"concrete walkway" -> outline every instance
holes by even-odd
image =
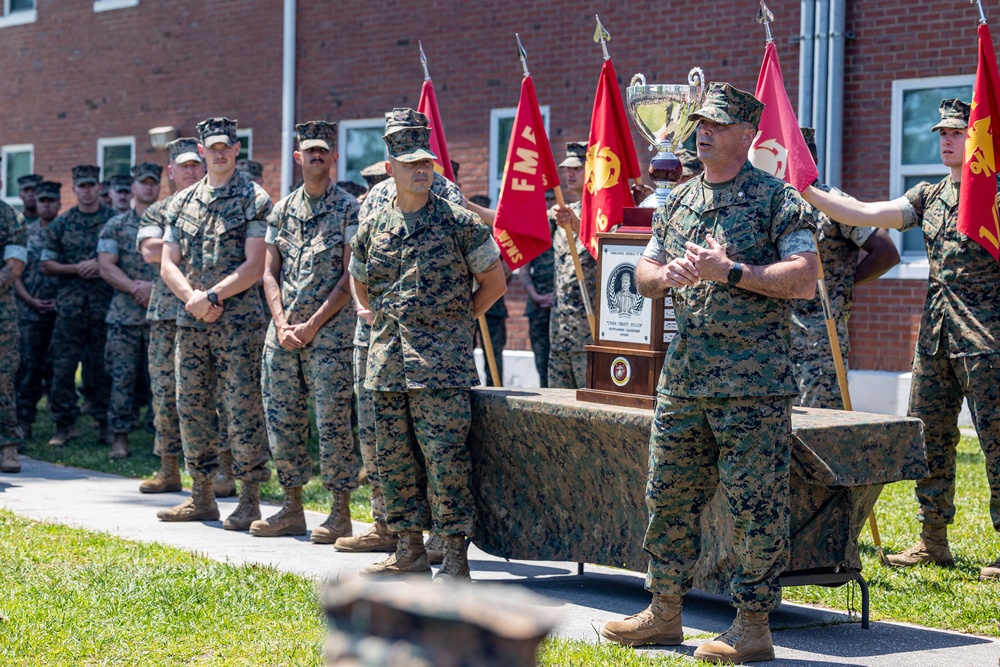
[[[0,474],[0,505],[25,517],[100,531],[133,540],[161,543],[195,551],[207,557],[236,564],[257,563],[325,580],[355,575],[360,568],[382,557],[378,554],[342,554],[327,546],[313,545],[305,538],[258,538],[222,530],[221,523],[159,523],[155,517],[156,510],[176,504],[187,494],[141,495],[136,480],[45,463],[22,457],[23,472],[17,475]],[[848,665],[926,667],[994,667],[1000,658],[1000,640],[897,623],[873,622],[867,631],[841,613],[786,602],[771,617],[778,660],[762,664],[794,667]],[[469,553],[474,580],[522,586],[551,599],[562,615],[558,636],[596,642],[598,624],[642,610],[650,601],[640,574],[590,565],[583,576],[576,576],[576,564],[552,562],[509,562],[488,555],[473,547]],[[687,634],[716,635],[728,627],[734,615],[727,598],[694,592],[685,597],[684,623]],[[223,518],[235,508],[235,499],[218,501]],[[676,648],[674,652],[690,655],[702,638]],[[319,513],[307,512],[308,526],[315,527],[325,518]],[[366,529],[365,524],[355,523],[355,532]],[[877,595],[871,605],[877,609]]]

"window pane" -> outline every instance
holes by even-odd
[[[345,144],[343,148],[346,156],[345,161],[346,173],[338,175],[338,180],[353,181],[366,186],[364,178],[360,176],[360,171],[366,167],[385,158],[385,144],[382,138],[385,129],[381,126],[366,128],[348,128],[345,132]]]
[[[131,145],[109,145],[103,147],[103,179],[107,179],[115,175],[130,175],[130,168],[132,165],[132,149]]]
[[[34,0],[10,0],[10,11],[13,12],[25,10],[29,10],[34,9],[35,4]]]
[[[503,174],[507,159],[507,152],[509,147],[510,137],[515,117],[511,116],[510,117],[498,119],[497,144],[493,148],[497,157],[495,179],[501,188],[503,184]],[[499,189],[498,192],[493,194],[494,202],[499,194]]]
[[[938,135],[929,131],[939,117],[938,108],[943,99],[956,98],[971,102],[972,91],[971,86],[945,87],[907,90],[903,94],[903,125],[902,164],[934,164],[940,162]]]
[[[20,177],[30,173],[31,153],[27,151],[22,152],[7,153],[4,157],[4,197],[17,197],[19,190],[17,180]]]
[[[911,259],[917,256],[923,257],[926,256],[926,249],[924,243],[923,233],[921,229],[916,228],[907,231],[902,234],[902,238],[901,251],[910,256]],[[923,181],[934,183],[938,182],[943,176],[939,174],[935,175],[913,175],[905,177],[904,182],[904,191]]]
[[[240,142],[241,146],[237,160],[242,159],[252,159],[252,136],[249,132],[245,133],[237,130],[237,137]]]

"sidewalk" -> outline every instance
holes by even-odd
[[[332,547],[310,544],[307,537],[261,538],[222,530],[221,523],[161,523],[154,518],[157,510],[177,504],[187,494],[140,495],[137,480],[50,464],[22,457],[23,472],[17,475],[0,474],[0,505],[25,517],[101,531],[132,540],[160,543],[191,550],[210,558],[235,564],[258,563],[322,580],[351,576],[383,555],[338,553]],[[777,660],[763,664],[779,667],[809,667],[849,665],[884,667],[995,667],[1000,659],[1000,640],[897,623],[873,622],[870,630],[861,630],[859,622],[851,622],[845,614],[786,602],[771,617]],[[567,638],[596,642],[598,624],[640,611],[650,601],[641,574],[588,565],[584,576],[576,576],[576,564],[538,561],[509,562],[486,554],[472,546],[469,557],[474,580],[522,586],[550,598],[563,616],[555,634]],[[729,626],[734,613],[726,598],[694,591],[685,598],[684,623],[687,634],[719,634]],[[218,500],[223,518],[235,508],[236,499]],[[325,516],[307,511],[309,528],[320,525]],[[690,655],[702,638],[676,648],[676,652]],[[365,524],[355,523],[355,532],[365,530]],[[871,601],[873,610],[877,610],[877,597]],[[660,650],[640,649],[653,654]]]

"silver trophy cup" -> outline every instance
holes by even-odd
[[[634,76],[626,92],[626,106],[635,126],[650,144],[650,150],[655,146],[658,152],[650,162],[649,173],[656,185],[656,192],[641,203],[642,207],[657,207],[663,204],[670,191],[670,183],[679,179],[683,171],[680,161],[674,153],[695,129],[696,121],[688,120],[688,115],[702,106],[705,98],[706,83],[702,69],[695,67],[690,70],[687,85],[646,84],[645,76],[640,73]]]

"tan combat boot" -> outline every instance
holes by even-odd
[[[980,570],[979,580],[983,582],[992,581],[1000,581],[1000,558],[999,558]]]
[[[693,654],[695,658],[714,663],[739,664],[750,662],[774,660],[774,653],[771,635],[768,623],[768,612],[751,612],[740,609],[731,627],[721,635],[710,642],[700,645]]]
[[[425,546],[430,564],[435,565],[442,564],[444,559],[444,542],[441,536],[434,533],[429,533],[425,542]]]
[[[223,529],[234,531],[248,531],[253,522],[261,518],[260,507],[260,486],[258,482],[243,481],[237,508],[223,522]]]
[[[320,526],[313,530],[310,536],[310,541],[317,544],[335,544],[339,538],[351,536],[353,531],[350,514],[350,492],[333,492],[333,498],[331,512],[327,518]]]
[[[21,467],[17,450],[17,445],[7,445],[0,448],[0,472],[7,473],[20,473]]]
[[[130,443],[127,433],[114,433],[112,440],[111,449],[109,456],[112,459],[122,459],[130,457]]]
[[[224,498],[236,496],[236,484],[233,472],[233,457],[230,450],[225,450],[219,454],[219,474],[214,483],[214,490],[216,498]]]
[[[376,522],[365,532],[357,536],[340,537],[334,542],[334,547],[337,551],[348,552],[387,552],[391,553],[395,551],[398,538],[397,533],[391,531],[384,522]]]
[[[923,524],[920,538],[914,546],[898,554],[889,555],[887,559],[890,565],[897,567],[908,567],[917,565],[921,563],[933,563],[948,566],[954,566],[954,560],[949,548],[947,538],[947,526],[931,526],[927,524]]]
[[[55,432],[48,442],[49,446],[60,447],[65,446],[72,438],[70,431],[70,426],[57,425],[56,431]]]
[[[398,535],[397,547],[395,553],[385,560],[368,566],[362,569],[359,574],[366,576],[401,575],[423,573],[430,573],[431,569],[424,548],[422,531],[401,531]]]
[[[600,631],[600,635],[609,640],[628,646],[637,646],[649,644],[675,646],[683,643],[683,630],[681,618],[682,601],[680,596],[672,596],[655,594],[649,607],[638,614],[626,618],[621,621],[612,621],[604,624]]]
[[[193,484],[191,497],[177,506],[159,511],[156,516],[163,522],[214,521],[220,518],[219,510],[213,493],[211,480],[205,479],[196,479]]]
[[[433,581],[462,580],[471,580],[467,556],[466,539],[464,535],[443,536],[444,556],[442,565]]]
[[[307,531],[307,527],[302,504],[302,486],[286,488],[283,507],[277,513],[266,519],[254,521],[250,526],[250,534],[255,536],[266,537],[305,535]]]
[[[181,491],[182,487],[178,456],[161,456],[161,468],[152,479],[146,480],[141,483],[139,488],[140,492],[152,494]]]

